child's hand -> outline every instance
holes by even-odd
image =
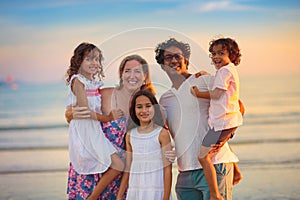
[[[197,97],[197,94],[199,91],[197,87],[198,86],[192,86],[191,88],[191,92],[193,96]]]
[[[215,153],[219,151],[224,145],[227,141],[224,141],[220,142],[221,143],[211,145],[211,149],[209,153]]]
[[[199,71],[201,72],[197,72],[195,75],[196,79],[197,78],[202,75],[209,75],[211,74],[205,71]]]
[[[112,118],[111,119],[113,120],[123,117],[124,115],[123,111],[120,109],[116,109],[118,110],[112,110],[110,114]]]
[[[169,161],[169,162],[174,163],[174,162],[176,158],[176,152],[174,147],[173,149],[169,151],[165,151],[164,155],[166,159],[170,160]]]

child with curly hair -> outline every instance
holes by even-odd
[[[69,126],[69,153],[71,162],[78,174],[91,174],[104,173],[101,179],[92,191],[85,193],[84,198],[90,200],[97,199],[109,183],[124,170],[124,164],[120,157],[116,153],[116,149],[105,136],[98,121],[108,122],[123,115],[121,110],[114,110],[108,115],[103,114],[101,108],[101,97],[99,92],[100,88],[103,84],[102,79],[104,77],[102,63],[102,52],[94,44],[88,43],[82,43],[74,49],[74,54],[70,61],[70,65],[67,71],[66,81],[70,88],[69,93],[68,105],[67,106],[75,104],[80,107],[87,107],[92,111],[92,115],[90,119],[72,119]]]
[[[211,59],[217,71],[216,72],[214,83],[211,91],[200,92],[196,86],[192,87],[192,92],[196,97],[201,98],[210,99],[209,116],[208,122],[210,127],[206,135],[203,140],[198,158],[203,168],[210,191],[210,200],[221,200],[223,199],[218,190],[216,174],[211,158],[213,154],[211,151],[214,145],[224,143],[230,139],[233,135],[238,126],[242,125],[243,120],[241,110],[240,112],[239,93],[239,78],[236,67],[240,62],[240,56],[241,58],[240,50],[236,41],[230,38],[222,38],[211,41],[209,49]],[[237,166],[235,164],[235,172],[239,173]]]

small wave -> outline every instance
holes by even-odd
[[[68,169],[66,168],[59,168],[55,169],[31,169],[25,170],[27,169],[23,170],[10,170],[0,171],[0,175],[9,174],[15,174],[32,173],[45,173],[62,172],[67,172]]]
[[[250,113],[250,114],[246,112],[246,117],[249,118],[273,118],[282,117],[280,118],[285,117],[295,117],[300,116],[300,112],[296,112],[292,111],[293,112],[287,112],[271,113],[262,113],[258,114],[254,113]]]
[[[298,123],[300,119],[300,112],[285,112],[283,113],[259,113],[261,114],[253,113],[246,113],[244,120],[244,125],[258,125],[279,124],[289,124]],[[28,122],[28,124],[17,124],[13,124],[7,125],[7,123],[2,123],[0,126],[0,131],[21,130],[31,130],[48,129],[63,128],[67,128],[68,124],[67,123],[53,122],[50,124],[46,124],[43,120],[43,123],[41,120],[41,123],[31,124],[32,122]],[[13,118],[12,121],[14,120]]]
[[[29,151],[33,150],[31,151],[39,150],[43,151],[54,150],[68,150],[68,146],[30,146],[26,147],[20,146],[21,147],[15,146],[13,147],[0,147],[0,151]]]
[[[45,124],[41,125],[33,125],[27,126],[29,125],[21,126],[14,126],[4,127],[0,127],[0,131],[17,130],[27,130],[42,129],[46,129],[63,128],[68,127],[68,125],[66,124],[54,124],[46,125],[48,124]]]
[[[260,144],[264,143],[265,144],[284,143],[300,143],[300,138],[277,138],[279,139],[273,138],[270,138],[266,139],[259,139],[239,140],[231,140],[230,143],[232,145],[238,146],[239,145],[243,145]],[[1,147],[0,145],[0,151],[34,151],[38,150],[40,151],[59,150],[68,150],[68,144],[63,144],[59,146],[58,145],[54,145],[36,146],[3,146]]]
[[[233,141],[235,140],[231,141],[230,140],[230,144],[237,145],[242,145],[257,144],[266,143],[264,144],[273,143],[296,143],[300,142],[300,138],[277,138],[279,139],[273,138],[269,138],[267,139],[255,139],[249,140]]]
[[[273,160],[268,160],[264,161],[260,160],[241,160],[239,163],[239,164],[248,166],[257,167],[261,168],[263,166],[267,167],[270,166],[283,167],[287,167],[289,164],[289,167],[298,167],[300,163],[300,159],[296,159],[294,160],[281,160],[277,161]]]
[[[290,120],[286,120],[282,118],[280,119],[265,119],[249,120],[244,120],[244,124],[243,125],[265,125],[282,124],[292,124],[299,123],[299,119]]]
[[[244,118],[244,125],[259,125],[278,124],[288,124],[299,123],[300,117],[300,113],[296,112],[292,113],[288,113],[276,114],[264,114],[258,115],[254,114],[248,115]]]
[[[282,168],[286,169],[287,167],[289,168],[293,168],[298,169],[298,167],[300,163],[300,159],[295,159],[297,160],[290,160],[274,161],[270,161],[248,160],[240,160],[239,165],[247,168],[256,169],[256,168],[261,170],[262,169],[267,168],[265,169],[270,169],[270,167],[278,168]],[[0,171],[0,175],[13,174],[22,174],[41,173],[50,173],[63,172],[67,173],[68,169],[67,167],[60,167],[62,168],[34,169],[28,169],[10,170],[6,170]],[[173,168],[177,168],[177,164],[175,163],[174,162]]]

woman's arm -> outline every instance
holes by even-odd
[[[74,83],[73,87],[73,91],[76,96],[77,106],[75,107],[69,106],[65,112],[65,117],[68,123],[73,119],[91,119],[89,118],[103,122],[108,122],[121,117],[123,116],[123,112],[120,110],[114,110],[110,112],[106,112],[110,115],[100,114],[92,111],[88,108],[88,104],[84,87],[84,86],[77,78],[72,82]],[[105,97],[105,103],[106,105],[101,109],[105,108],[110,109],[109,103],[112,90],[110,87],[109,90],[105,89],[103,94],[101,93]],[[87,104],[86,106],[82,106],[80,105],[84,105]]]
[[[78,107],[68,106],[65,112],[65,117],[68,123],[73,119],[87,119],[91,118],[91,110],[88,109],[88,107]]]
[[[116,200],[122,200],[123,198],[123,196],[128,186],[129,176],[130,169],[132,160],[132,148],[130,142],[130,132],[127,132],[125,139],[126,143],[126,162],[125,169],[123,173],[121,181],[119,190],[117,196]]]
[[[70,106],[66,109],[65,113],[65,117],[68,123],[73,119],[92,119],[104,122],[108,122],[121,117],[123,116],[123,112],[120,110],[112,110],[108,116],[103,114],[96,113],[92,111],[87,107],[74,107]]]
[[[172,178],[172,165],[170,161],[163,156],[162,157],[162,158],[164,166],[164,193],[163,200],[169,200],[171,192]],[[172,148],[171,144],[171,140],[169,132],[165,129],[163,128],[159,136],[159,141],[161,145],[162,149],[162,155],[164,155],[166,151],[170,151]]]
[[[69,122],[73,119],[73,115],[72,106],[68,106],[66,110],[65,111],[65,118],[67,122],[67,123],[71,123]]]

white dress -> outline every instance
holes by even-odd
[[[91,174],[102,173],[106,171],[111,164],[111,155],[117,151],[110,142],[105,136],[103,132],[99,121],[94,120],[90,119],[79,119],[81,120],[72,119],[69,125],[69,152],[70,160],[76,171],[80,174]],[[69,97],[67,105],[75,104],[76,100],[76,97],[71,89],[72,81],[76,78],[84,84],[88,101],[89,108],[94,111],[101,114],[101,97],[98,91],[99,87],[104,84],[101,82],[88,80],[84,76],[75,74],[71,77],[70,86]]]
[[[130,132],[130,141],[132,148],[133,154],[130,172],[129,180],[129,184],[127,194],[127,200],[159,200],[163,199],[164,187],[164,176],[161,146],[159,142],[159,137],[162,127],[159,127],[149,133],[144,133],[142,134],[137,131],[137,128],[132,129]]]

